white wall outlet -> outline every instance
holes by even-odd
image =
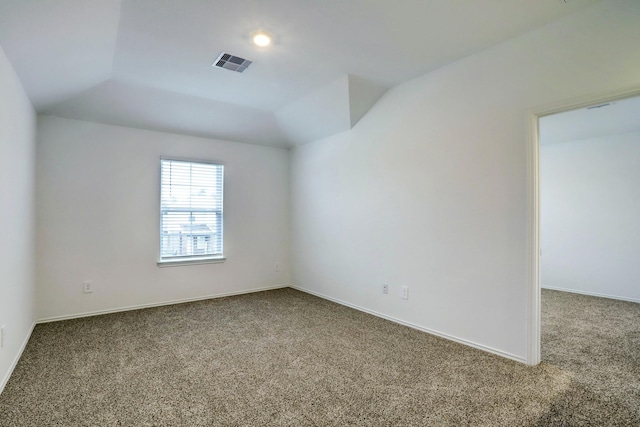
[[[275,270],[276,272],[280,272],[281,271],[281,267],[280,263],[276,263],[275,266]]]
[[[389,289],[388,284],[383,284],[382,287],[382,292],[383,294],[387,294],[389,293]]]
[[[401,289],[401,298],[407,300],[408,298],[408,287],[406,286],[402,286]]]
[[[2,348],[4,347],[5,335],[5,331],[6,325],[2,325],[0,328],[0,348]]]
[[[88,280],[87,281],[83,281],[83,292],[86,293],[93,293],[93,282]]]

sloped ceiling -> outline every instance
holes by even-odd
[[[0,45],[12,63],[38,112],[70,118],[282,147],[289,147],[353,127],[386,89],[593,4],[598,0],[485,0],[481,1],[449,0],[121,0],[0,0]],[[243,74],[210,67],[221,50],[255,61]],[[274,34],[274,44],[268,48],[257,48],[250,43],[250,34],[261,29]]]

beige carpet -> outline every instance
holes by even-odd
[[[640,426],[640,305],[548,291],[543,291],[543,365],[533,368],[441,339],[291,289],[38,325],[8,385],[0,397],[0,426],[511,426]]]

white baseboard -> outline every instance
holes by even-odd
[[[79,313],[67,315],[44,318],[37,320],[36,323],[46,323],[80,318],[128,311],[154,307],[178,304],[205,300],[225,297],[252,293],[289,287],[289,285],[284,284],[282,285],[278,285],[266,287],[223,293],[209,295],[191,298],[144,304],[123,307],[111,309]]]
[[[393,322],[405,326],[433,335],[468,346],[490,353],[509,359],[526,364],[526,359],[506,352],[463,339],[409,322],[390,316],[331,297],[319,293],[295,286],[290,285],[291,288],[334,302],[338,304],[346,306]]]
[[[8,372],[5,375],[0,382],[0,394],[2,393],[21,357],[31,336],[37,322],[33,322],[30,329],[23,342],[18,352],[9,368]]]
[[[552,290],[572,293],[598,297],[626,301],[640,303],[640,299],[637,299],[612,295],[585,291],[565,288],[556,287],[541,285],[541,289],[547,289]]]

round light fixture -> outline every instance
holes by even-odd
[[[265,47],[270,45],[272,41],[272,36],[268,33],[264,32],[260,31],[262,32],[257,32],[252,35],[252,40],[255,45],[261,47]]]

